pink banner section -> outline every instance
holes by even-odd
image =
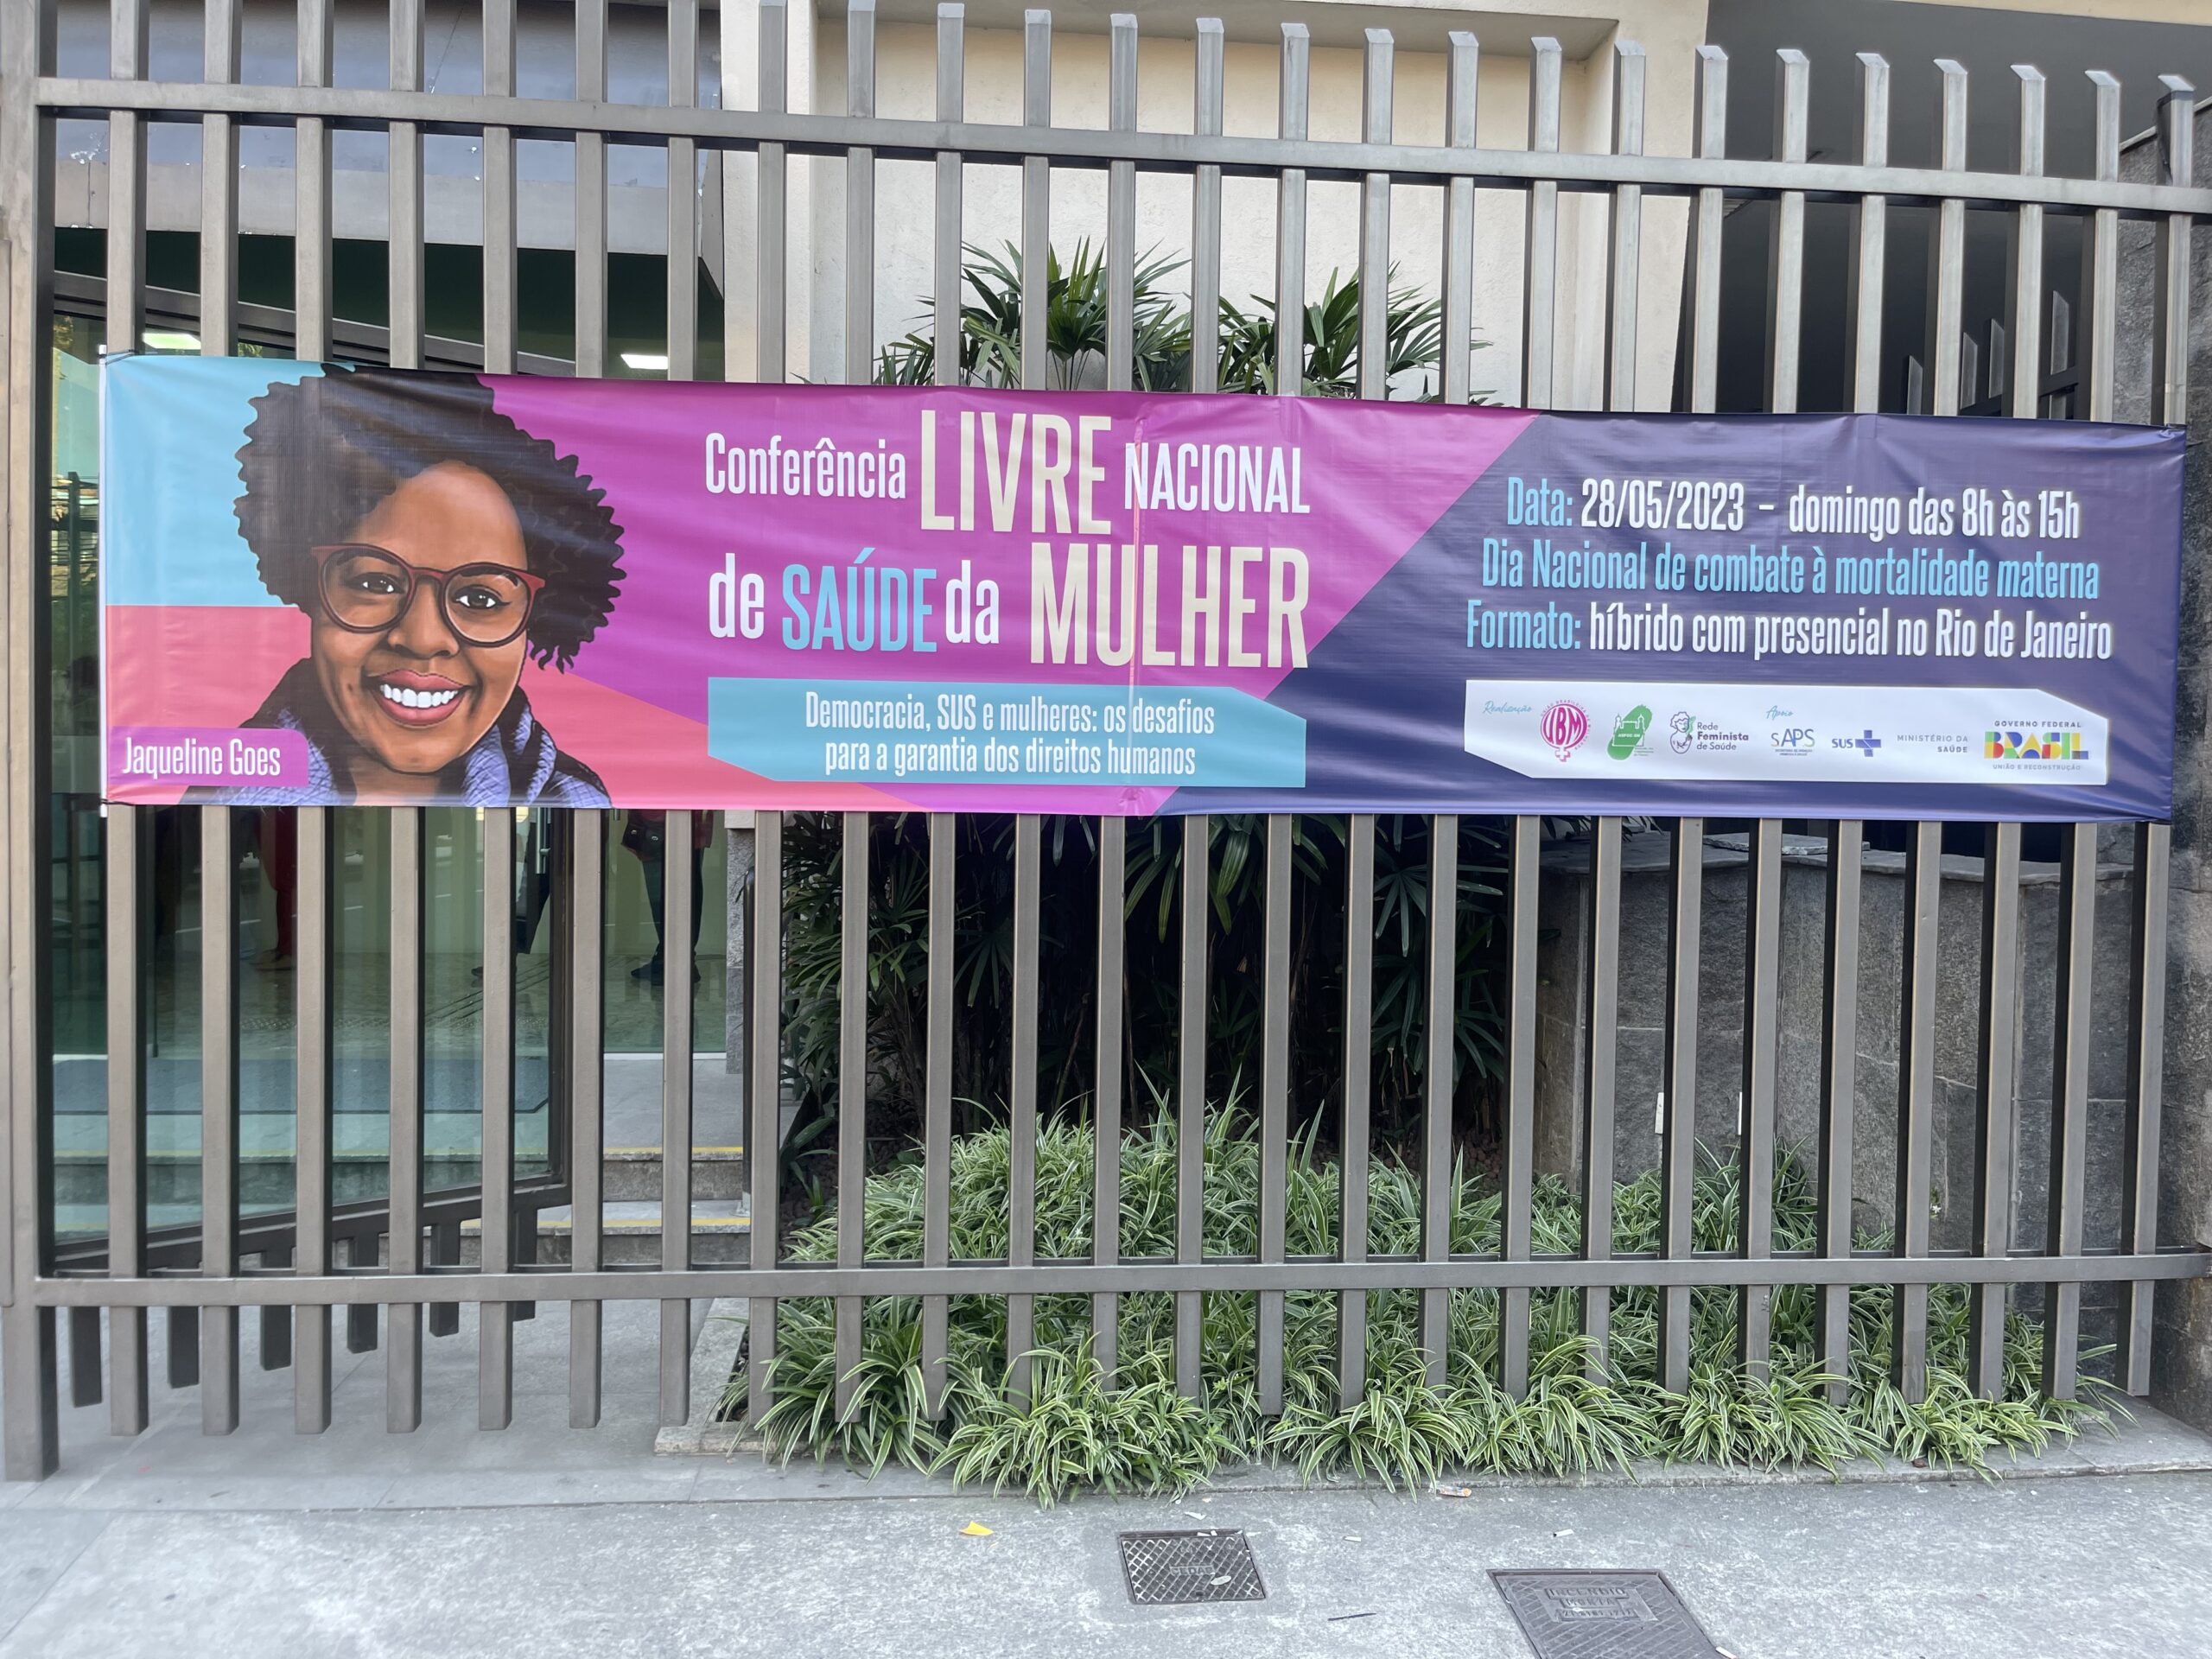
[[[308,742],[298,731],[149,726],[111,727],[108,734],[107,762],[110,795],[122,797],[135,790],[196,787],[298,791],[309,784]]]
[[[1524,411],[1242,397],[572,381],[124,358],[105,371],[113,525],[105,613],[111,798],[174,801],[188,790],[238,803],[1153,812],[1183,790],[1303,786],[1307,723],[1275,700],[1333,632],[1530,423]],[[215,740],[235,730],[270,734],[266,763]]]

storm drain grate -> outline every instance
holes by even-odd
[[[1539,1659],[1720,1659],[1719,1652],[1660,1573],[1646,1571],[1498,1571],[1491,1574]]]
[[[1141,1605],[1161,1605],[1262,1600],[1267,1593],[1244,1535],[1236,1529],[1212,1529],[1122,1533],[1118,1537],[1123,1573],[1131,1603]]]

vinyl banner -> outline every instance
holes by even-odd
[[[1408,811],[2031,819],[2164,818],[2171,806],[2183,447],[2178,431],[2071,423],[1853,416],[1613,416],[1243,397],[649,383],[432,375],[239,359],[125,357],[103,372],[106,792],[115,801],[1046,811]]]

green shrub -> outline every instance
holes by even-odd
[[[1993,1453],[2033,1453],[2126,1410],[2112,1390],[2086,1376],[2077,1401],[2041,1395],[2041,1325],[2009,1313],[2002,1397],[1977,1399],[1965,1382],[1970,1306],[1963,1287],[1930,1287],[1927,1395],[1912,1404],[1890,1382],[1890,1291],[1866,1286],[1850,1293],[1850,1361],[1841,1383],[1815,1359],[1816,1293],[1788,1285],[1773,1291],[1770,1364],[1756,1373],[1735,1361],[1737,1292],[1712,1287],[1692,1293],[1689,1383],[1677,1395],[1657,1382],[1657,1293],[1648,1287],[1615,1290],[1605,1368],[1596,1376],[1575,1292],[1540,1290],[1530,1296],[1530,1382],[1519,1399],[1498,1386],[1499,1307],[1494,1291],[1451,1292],[1443,1382],[1431,1382],[1420,1339],[1419,1292],[1369,1292],[1365,1389],[1347,1405],[1338,1390],[1338,1296],[1306,1290],[1284,1294],[1284,1409],[1272,1419],[1259,1408],[1255,1295],[1210,1294],[1203,1307],[1200,1398],[1173,1388],[1173,1296],[1149,1292],[1120,1298],[1119,1366],[1109,1380],[1093,1357],[1088,1296],[1038,1296],[1027,1397],[1008,1389],[1005,1298],[975,1294],[949,1299],[948,1385],[941,1421],[927,1417],[917,1298],[869,1298],[845,1410],[836,1410],[833,1305],[819,1298],[783,1300],[761,1435],[771,1457],[836,1454],[872,1473],[893,1463],[1055,1502],[1082,1490],[1176,1494],[1208,1479],[1224,1461],[1280,1460],[1309,1480],[1344,1475],[1412,1488],[1457,1470],[1568,1476],[1652,1461],[1836,1470],[1853,1459],[1880,1455],[1986,1472]],[[1092,1136],[1087,1125],[1052,1121],[1037,1135],[1037,1230],[1041,1257],[1081,1257],[1092,1249]],[[955,1258],[1005,1257],[1010,1137],[1003,1126],[956,1138],[950,1159],[950,1249]],[[1173,1254],[1176,1148],[1173,1122],[1164,1112],[1123,1136],[1119,1238],[1125,1258]],[[1204,1149],[1206,1249],[1227,1255],[1256,1253],[1259,1159],[1232,1106],[1210,1117]],[[1291,1255],[1332,1254],[1339,1242],[1338,1171],[1307,1136],[1294,1142],[1287,1164],[1286,1235]],[[921,1253],[923,1170],[910,1159],[867,1180],[863,1225],[871,1256],[913,1259]],[[1371,1166],[1369,1248],[1378,1254],[1418,1251],[1420,1182],[1387,1157]],[[1701,1248],[1727,1248],[1741,1196],[1734,1166],[1705,1158],[1693,1185],[1693,1232]],[[1486,1179],[1457,1167],[1449,1201],[1452,1249],[1466,1253],[1497,1248],[1500,1199]],[[1802,1249],[1814,1243],[1814,1190],[1800,1161],[1784,1154],[1774,1176],[1776,1247]],[[1649,1172],[1617,1188],[1613,1247],[1621,1253],[1657,1247],[1657,1179]],[[1540,1254],[1579,1249],[1581,1207],[1564,1182],[1537,1182],[1532,1229]],[[837,1217],[831,1214],[794,1234],[791,1254],[806,1262],[835,1259]],[[728,1408],[742,1408],[742,1382],[734,1380]]]

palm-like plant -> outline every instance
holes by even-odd
[[[964,385],[1009,387],[1021,384],[1021,321],[1023,280],[1020,251],[1009,244],[998,254],[969,245],[963,278],[970,296],[961,306],[959,381]],[[1065,264],[1056,250],[1047,251],[1046,332],[1049,386],[1058,390],[1077,390],[1104,362],[1108,347],[1109,307],[1106,253],[1085,239]],[[1184,262],[1149,255],[1137,264],[1133,283],[1135,385],[1145,391],[1173,389],[1187,379],[1191,336],[1189,313],[1160,284]],[[882,348],[877,381],[893,385],[930,385],[937,375],[937,347],[932,337],[915,331]]]
[[[1361,281],[1332,271],[1319,299],[1304,308],[1302,396],[1349,397],[1358,395],[1361,342]],[[1432,377],[1440,360],[1443,341],[1441,302],[1410,288],[1395,285],[1395,266],[1386,284],[1384,378],[1391,385],[1408,374],[1421,374],[1425,398],[1435,396]],[[1220,382],[1224,391],[1275,392],[1278,321],[1274,301],[1262,297],[1249,313],[1224,301]],[[1477,337],[1467,343],[1476,349],[1486,344]]]
[[[1085,239],[1064,263],[1056,250],[1047,252],[1046,315],[1049,386],[1069,391],[1103,378],[1108,348],[1109,285],[1105,251]],[[959,384],[1004,387],[1020,385],[1023,274],[1020,251],[1010,245],[996,254],[970,245],[963,276],[969,296],[961,307]],[[1163,284],[1185,261],[1148,254],[1133,272],[1133,385],[1144,391],[1187,387],[1195,334],[1191,309]],[[1360,278],[1332,272],[1318,301],[1304,308],[1301,395],[1349,397],[1358,394],[1361,296]],[[1434,398],[1443,344],[1441,302],[1411,288],[1393,285],[1387,297],[1385,325],[1385,380],[1394,385],[1417,375],[1424,398]],[[1262,298],[1248,312],[1229,301],[1220,302],[1217,340],[1219,388],[1224,391],[1273,393],[1275,390],[1275,302]],[[887,345],[880,353],[876,380],[886,385],[927,385],[937,378],[937,343],[918,330]]]

